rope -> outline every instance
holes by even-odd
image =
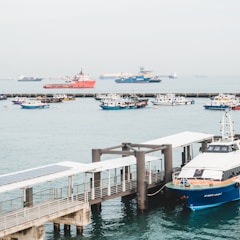
[[[165,183],[161,188],[154,193],[151,194],[147,194],[147,196],[151,197],[159,193],[166,185]]]

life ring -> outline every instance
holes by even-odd
[[[236,182],[235,185],[236,188],[239,188],[240,184],[239,182]]]

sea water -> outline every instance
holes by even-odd
[[[196,98],[194,105],[178,106],[153,106],[150,99],[147,107],[143,109],[112,111],[101,110],[99,106],[100,103],[93,98],[78,98],[74,101],[51,104],[49,109],[26,110],[17,105],[13,105],[10,98],[0,102],[0,111],[1,119],[0,129],[1,133],[0,156],[1,165],[0,174],[4,174],[63,161],[74,161],[84,163],[91,163],[91,151],[95,148],[103,148],[118,145],[124,142],[139,143],[177,133],[184,131],[193,131],[220,135],[220,123],[223,112],[205,110],[202,105],[210,100],[206,98]],[[200,211],[192,212],[180,205],[171,204],[162,201],[149,207],[149,211],[140,215],[137,211],[135,199],[125,201],[118,198],[103,202],[101,214],[91,214],[91,223],[84,227],[83,235],[77,237],[75,227],[71,228],[71,236],[64,236],[63,226],[59,236],[54,235],[52,223],[46,223],[45,230],[45,239],[135,239],[197,239],[201,240],[210,239],[239,239],[240,202],[234,202],[215,208]],[[175,93],[209,93],[240,93],[239,77],[234,76],[206,77],[202,78],[191,76],[174,79],[163,79],[162,83],[142,84],[118,84],[111,80],[97,80],[95,89],[45,89],[41,86],[50,81],[45,79],[41,82],[21,83],[16,80],[0,80],[0,93],[77,93],[123,92],[128,93],[160,93],[164,92]],[[240,133],[240,111],[231,111],[234,122],[235,133]],[[173,165],[178,168],[181,163],[181,156],[174,153]]]

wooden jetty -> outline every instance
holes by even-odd
[[[109,148],[92,150],[92,163],[62,162],[3,175],[0,176],[0,192],[1,196],[6,193],[22,190],[22,197],[15,199],[11,199],[0,202],[0,239],[5,240],[20,238],[24,240],[44,239],[44,224],[47,222],[53,222],[54,231],[58,233],[60,229],[60,225],[64,223],[64,231],[69,233],[71,225],[76,226],[76,233],[80,235],[83,231],[83,227],[90,223],[90,216],[91,210],[100,211],[102,202],[116,197],[133,196],[137,198],[137,205],[138,211],[143,212],[148,209],[148,198],[149,198],[161,192],[167,182],[172,181],[173,166],[172,157],[173,153],[172,150],[176,148],[182,148],[182,166],[191,160],[190,145],[197,143],[201,145],[202,149],[206,148],[207,143],[212,141],[214,137],[212,134],[199,133],[195,132],[184,132],[180,133],[138,144],[130,143],[123,143]],[[52,189],[44,189],[40,192],[34,192],[34,188],[47,182],[51,182],[54,186]],[[121,157],[104,160],[101,159],[106,155],[119,155]],[[67,185],[59,188],[57,180],[66,181]],[[44,198],[39,198],[39,195],[44,196]]]

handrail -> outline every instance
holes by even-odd
[[[0,238],[1,236],[1,230],[5,230],[12,227],[16,227],[20,225],[24,224],[27,222],[33,221],[47,216],[49,217],[57,211],[59,216],[59,212],[67,209],[69,210],[73,207],[79,206],[80,204],[85,202],[79,201],[75,196],[75,200],[74,198],[66,198],[48,202],[46,203],[39,204],[35,206],[28,208],[23,208],[19,210],[0,216]]]
[[[95,196],[94,198],[104,197],[116,193],[126,190],[125,191],[131,190],[136,187],[136,172],[133,172],[129,175],[130,179],[123,180],[123,175],[114,176],[110,178],[104,178],[99,181],[94,181]],[[67,186],[60,188],[51,188],[40,191],[33,193],[33,200],[32,204],[35,205],[56,200],[61,199],[67,198],[68,196]],[[23,208],[23,198],[21,197],[20,197],[0,202],[0,216]],[[80,197],[82,201],[85,202],[92,198],[88,196],[92,191],[92,184],[90,181],[88,182],[74,185],[72,195]],[[163,181],[163,172],[152,171],[150,178],[149,179],[149,175],[146,175],[146,181],[152,183],[158,183]],[[16,204],[11,204],[14,202]]]

